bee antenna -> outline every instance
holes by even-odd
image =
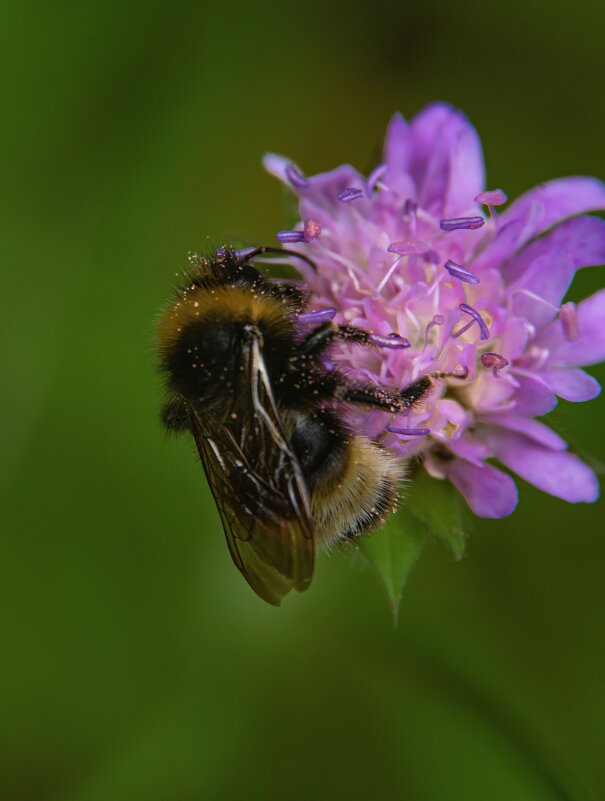
[[[256,248],[251,251],[244,254],[240,261],[243,263],[250,261],[254,257],[268,253],[274,254],[294,256],[304,261],[316,272],[318,271],[315,263],[305,255],[289,249],[269,246],[262,246]]]

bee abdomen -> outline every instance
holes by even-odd
[[[316,491],[311,494],[317,542],[319,546],[328,549],[354,539],[383,524],[396,506],[400,487],[405,474],[404,464],[377,443],[362,437],[352,437],[347,447],[347,458],[339,475],[334,482],[318,482]]]

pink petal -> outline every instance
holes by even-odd
[[[601,391],[601,386],[594,378],[579,368],[553,368],[542,369],[538,376],[560,397],[571,402],[581,402],[590,400],[598,396]]]
[[[447,466],[447,474],[452,482],[464,496],[472,510],[480,517],[489,518],[500,518],[511,514],[517,505],[518,495],[516,486],[512,478],[499,470],[487,464],[481,467],[457,458]]]
[[[470,438],[465,431],[459,439],[453,439],[448,442],[447,446],[458,458],[466,463],[471,463],[483,469],[485,460],[493,455],[485,443],[480,441],[476,438]]]
[[[404,118],[400,113],[396,113],[391,119],[387,128],[384,150],[384,161],[387,166],[387,170],[393,174],[407,172],[410,164],[411,148],[411,142],[410,127]]]
[[[494,348],[497,352],[502,354],[510,362],[522,356],[527,348],[529,334],[525,319],[508,315],[503,322],[502,329]]]
[[[386,168],[380,182],[388,187],[389,191],[398,196],[401,203],[407,199],[416,200],[416,187],[412,178],[408,171],[413,154],[410,127],[401,114],[395,114],[388,125],[384,150],[384,163]]]
[[[415,117],[411,124],[411,132],[413,140],[413,157],[410,161],[410,171],[416,183],[418,204],[434,213],[447,217],[454,217],[474,207],[474,198],[484,189],[484,174],[483,157],[480,140],[475,130],[463,113],[444,103],[436,103],[428,106]]]
[[[508,376],[494,376],[491,371],[482,369],[473,382],[460,389],[461,396],[468,405],[478,411],[498,411],[499,407],[506,405],[517,396],[517,382]]]
[[[352,166],[345,164],[327,172],[308,177],[309,185],[304,191],[304,198],[324,208],[337,207],[339,211],[354,208],[358,209],[363,205],[367,205],[365,178]],[[360,199],[351,201],[350,205],[339,200],[337,195],[350,188],[363,190],[363,195]]]
[[[550,351],[549,367],[582,366],[594,364],[605,359],[605,290],[601,290],[580,303],[577,308],[579,335],[575,341],[570,342],[565,339],[561,322],[557,319],[550,323],[538,336],[535,340],[535,344],[539,347],[543,347]]]
[[[512,204],[501,216],[499,233],[483,255],[475,262],[475,266],[485,267],[497,265],[508,259],[521,249],[523,245],[547,230],[554,225],[569,217],[605,208],[605,185],[596,179],[585,177],[570,177],[549,182],[532,189]]]
[[[513,219],[503,223],[501,217],[495,237],[486,249],[473,263],[473,268],[481,270],[491,268],[495,268],[501,265],[511,253],[517,249],[517,244],[521,237],[524,225],[520,219]]]
[[[515,377],[518,382],[519,386],[514,397],[515,403],[515,414],[530,417],[544,415],[553,409],[557,404],[557,399],[547,384],[537,375],[520,375],[515,372]]]
[[[562,301],[577,269],[592,265],[605,264],[605,222],[596,217],[582,217],[567,221],[542,238],[531,243],[503,269],[513,298],[513,308],[515,313],[526,318],[539,330],[556,316],[557,311],[547,304],[558,307]],[[536,298],[527,296],[522,289],[545,300],[546,304]],[[512,275],[518,276],[511,284]]]
[[[280,155],[271,153],[267,153],[263,158],[263,166],[269,173],[276,177],[290,187],[291,185],[286,175],[286,168],[292,163],[290,159]]]
[[[568,444],[555,432],[547,426],[537,420],[512,414],[495,414],[484,417],[484,422],[491,426],[495,426],[521,433],[538,443],[552,450],[565,450]]]
[[[542,256],[549,256],[554,249],[563,248],[575,270],[588,266],[605,264],[605,221],[597,217],[583,216],[567,220],[542,237],[530,243],[502,268],[502,272],[508,285],[519,282],[519,286],[528,286],[528,281],[525,277],[531,269],[534,262]],[[565,293],[559,289],[557,293],[547,297],[552,303],[559,304]],[[550,279],[547,267],[542,272],[543,277]],[[535,276],[533,289],[539,289]]]
[[[597,479],[592,470],[575,455],[567,452],[555,451],[544,447],[521,434],[510,432],[495,432],[489,436],[489,442],[494,448],[497,457],[502,463],[532,484],[550,494],[572,503],[596,501],[599,495],[599,487]]]
[[[263,159],[263,164],[266,170],[280,180],[290,188],[302,194],[307,207],[318,216],[323,212],[336,209],[340,213],[347,204],[338,199],[338,195],[350,188],[363,190],[363,196],[358,200],[350,201],[358,208],[362,205],[367,209],[365,178],[350,165],[342,165],[330,171],[312,176],[303,176],[299,173],[302,179],[307,182],[305,187],[294,187],[288,175],[288,169],[293,167],[295,171],[300,172],[291,160],[279,155],[268,153]]]
[[[513,299],[512,308],[515,315],[527,319],[538,331],[552,320],[557,314],[557,309],[571,282],[575,273],[575,267],[567,252],[560,247],[556,247],[548,254],[544,253],[534,260],[522,281],[518,282],[510,291]],[[535,297],[527,295],[515,290],[526,290]]]

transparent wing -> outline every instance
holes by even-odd
[[[279,605],[281,598],[293,588],[301,592],[308,587],[312,578],[314,558],[313,529],[308,492],[297,458],[292,449],[274,400],[270,382],[259,341],[255,337],[244,349],[242,384],[219,418],[192,404],[188,405],[191,427],[208,481],[220,514],[233,561],[256,593],[271,604]]]

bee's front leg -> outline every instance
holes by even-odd
[[[397,334],[392,334],[388,336],[377,335],[363,329],[348,325],[335,323],[331,321],[322,324],[309,333],[299,344],[296,352],[296,356],[306,356],[320,353],[336,338],[359,344],[368,344],[377,347],[392,349],[401,349],[409,346],[409,343]]]

